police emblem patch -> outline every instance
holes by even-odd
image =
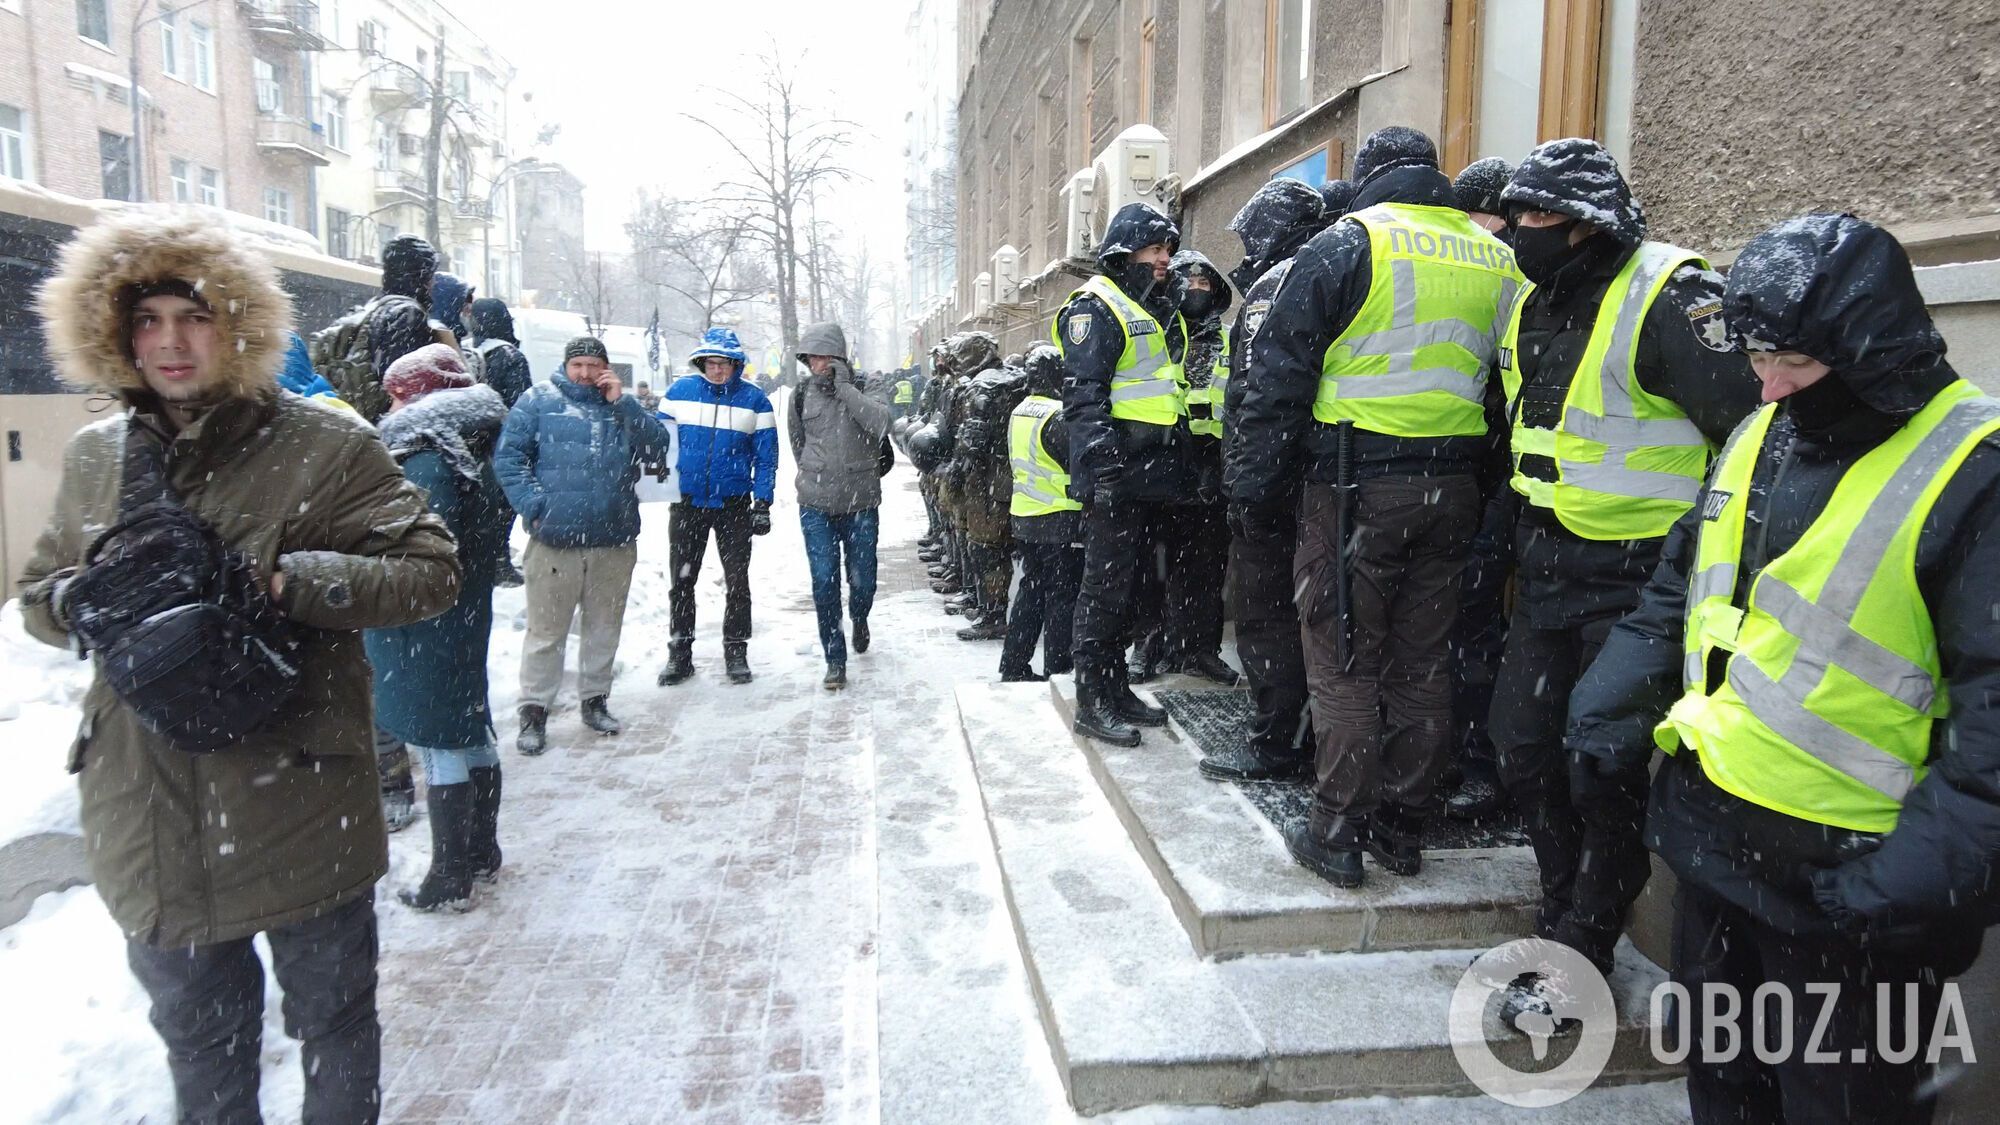
[[[1688,316],[1700,343],[1711,350],[1725,353],[1733,350],[1722,313],[1721,301],[1707,301],[1688,309]]]
[[[1073,314],[1068,321],[1067,335],[1071,344],[1080,344],[1087,339],[1092,326],[1093,314]]]
[[[1268,314],[1270,307],[1270,301],[1260,301],[1248,305],[1244,312],[1244,331],[1246,335],[1254,337],[1260,329]]]

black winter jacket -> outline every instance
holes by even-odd
[[[1239,403],[1229,414],[1232,450],[1227,456],[1224,485],[1231,501],[1248,504],[1274,502],[1292,493],[1298,474],[1328,482],[1335,478],[1334,427],[1316,423],[1310,411],[1318,393],[1325,352],[1358,314],[1373,284],[1370,236],[1358,221],[1340,221],[1307,242],[1294,258],[1256,334],[1255,347],[1244,349],[1251,364],[1239,398],[1234,379],[1227,393]],[[1489,379],[1488,435],[1482,437],[1402,438],[1356,429],[1357,472],[1361,477],[1478,474],[1492,463],[1496,443],[1504,439],[1499,380]],[[1381,174],[1364,185],[1353,202],[1354,212],[1383,203],[1456,207],[1452,183],[1434,168],[1403,167]],[[1246,297],[1246,316],[1256,302]]]
[[[1652,306],[1641,329],[1637,362],[1638,383],[1649,393],[1675,401],[1718,449],[1739,421],[1759,404],[1759,386],[1745,359],[1720,334],[1721,276],[1689,267],[1676,272]],[[1514,543],[1519,566],[1518,606],[1536,628],[1567,628],[1629,611],[1658,559],[1662,540],[1598,541],[1575,536],[1544,510],[1524,504]],[[1607,250],[1549,286],[1537,286],[1526,299],[1516,348],[1524,384],[1514,409],[1529,420],[1550,426],[1561,417],[1562,406],[1590,337],[1604,292],[1629,255],[1607,239],[1598,239]],[[1534,472],[1552,478],[1554,466],[1545,459],[1530,458],[1523,469]]]
[[[1070,301],[1057,316],[1056,329],[1064,351],[1067,373],[1062,400],[1070,434],[1071,496],[1087,504],[1092,502],[1097,471],[1108,466],[1119,465],[1123,476],[1113,491],[1119,498],[1159,502],[1183,501],[1194,495],[1196,484],[1188,456],[1192,436],[1184,423],[1171,427],[1117,421],[1110,415],[1110,387],[1126,342],[1117,321],[1103,301],[1083,294]],[[1179,331],[1168,329],[1168,354],[1177,361],[1186,359],[1187,341]],[[1090,328],[1079,341],[1070,326],[1081,316],[1090,316]],[[1176,321],[1149,308],[1164,329]]]

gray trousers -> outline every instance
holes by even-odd
[[[636,543],[592,548],[557,548],[531,539],[522,559],[528,620],[521,659],[519,704],[551,708],[560,686],[565,660],[565,640],[580,609],[578,687],[580,699],[609,694],[628,593],[636,558]]]

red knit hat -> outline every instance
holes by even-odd
[[[474,385],[475,381],[469,373],[458,350],[442,343],[433,343],[403,356],[390,365],[383,379],[383,390],[397,400],[412,401],[440,389],[466,388]]]

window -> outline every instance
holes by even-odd
[[[1267,0],[1267,58],[1266,81],[1267,121],[1273,124],[1306,107],[1311,94],[1312,0]]]
[[[1452,0],[1448,52],[1444,162],[1452,170],[1480,157],[1495,156],[1516,162],[1543,139],[1568,136],[1600,137],[1601,110],[1629,119],[1629,85],[1619,86],[1615,69],[1608,83],[1599,79],[1606,58],[1630,58],[1634,13],[1629,3],[1616,4],[1607,16],[1605,0]],[[1613,123],[1613,143],[1622,143],[1625,119]]]
[[[28,144],[25,112],[17,107],[0,104],[0,175],[22,180],[31,179],[28,168]]]
[[[284,112],[284,68],[261,59],[253,59],[257,110],[267,114],[279,114]]]
[[[174,203],[190,203],[193,199],[192,167],[188,161],[180,158],[171,158],[170,163],[170,177]]]
[[[221,174],[215,169],[202,167],[199,174],[199,200],[202,204],[217,207],[222,207],[224,201]]]
[[[1479,74],[1476,86],[1478,105],[1475,117],[1475,157],[1498,156],[1516,162],[1538,143],[1544,0],[1486,0],[1480,23]]]
[[[133,200],[132,158],[129,136],[99,130],[101,178],[103,199]]]
[[[415,69],[427,78],[430,74],[429,59],[429,54],[424,48],[420,47],[416,49],[416,57]]]
[[[327,0],[322,5],[323,33],[335,48],[341,47],[341,30],[342,24],[340,0]]]
[[[378,121],[378,132],[376,136],[376,169],[383,171],[394,170],[397,166],[397,134],[381,127]]]
[[[180,45],[180,34],[175,15],[169,11],[160,17],[162,63],[163,72],[170,77],[183,78]]]
[[[451,95],[463,102],[470,102],[470,73],[462,70],[456,70],[448,73],[447,78],[447,86]]]
[[[1143,0],[1140,31],[1139,60],[1138,66],[1139,92],[1136,117],[1142,121],[1153,121],[1152,109],[1158,28],[1152,0]]]
[[[357,49],[364,54],[377,54],[383,51],[386,38],[386,29],[374,20],[362,20],[357,26]]]
[[[79,36],[95,41],[106,46],[110,45],[108,0],[76,0],[77,31]]]
[[[348,147],[347,98],[329,93],[324,97],[324,114],[327,143],[334,149],[345,152]]]
[[[264,191],[264,218],[268,221],[285,225],[292,225],[292,206],[291,193],[283,189],[267,186]]]
[[[191,20],[187,29],[188,48],[192,58],[192,73],[190,77],[192,84],[203,91],[214,92],[214,42],[212,29],[208,24]]]
[[[353,217],[349,212],[337,208],[327,207],[326,238],[327,251],[330,256],[346,259],[351,257]]]

